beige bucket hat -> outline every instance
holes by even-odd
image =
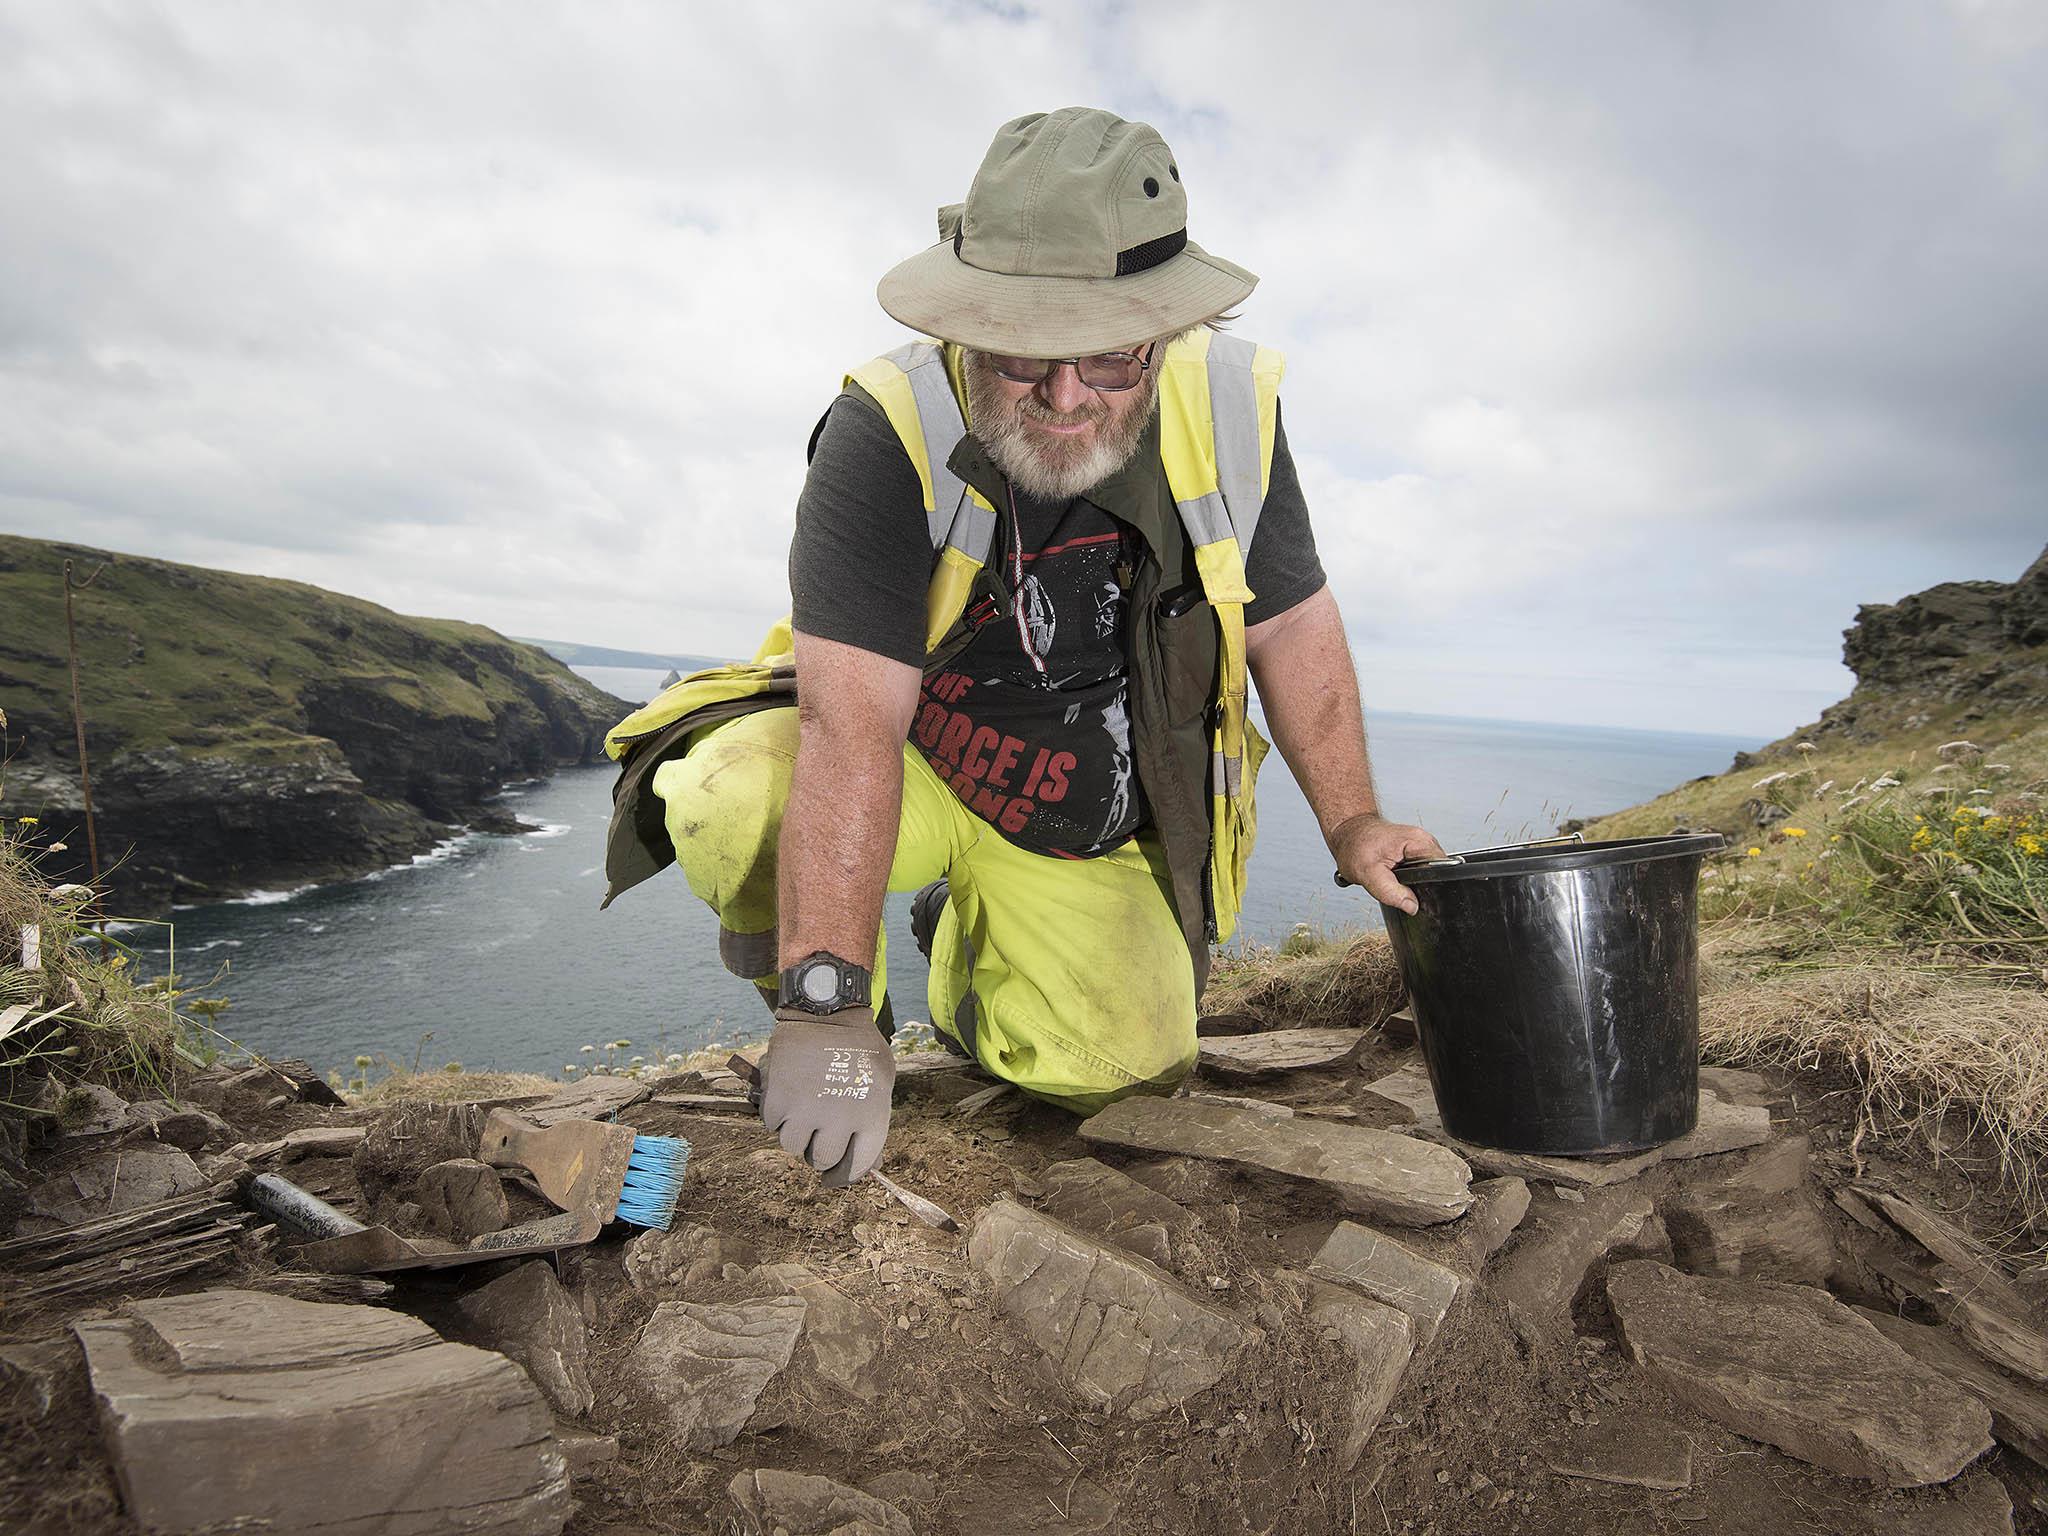
[[[1254,274],[1204,251],[1187,239],[1186,196],[1176,159],[1155,129],[1097,109],[1067,108],[1017,118],[999,129],[963,203],[939,210],[940,243],[897,265],[878,284],[878,301],[893,318],[927,335],[984,351],[1030,357],[1073,357],[1114,350],[1177,333],[1241,303],[1257,284]]]

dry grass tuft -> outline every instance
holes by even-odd
[[[97,912],[94,892],[81,885],[53,886],[38,869],[39,851],[18,822],[13,830],[0,823],[0,1011],[25,1005],[29,1013],[13,1015],[0,1044],[0,1107],[21,1107],[45,1079],[106,1081],[128,1089],[165,1095],[179,1055],[196,1057],[218,1038],[204,1010],[226,1005],[181,991],[174,981],[137,982],[125,950],[116,940],[104,948],[88,927]]]
[[[416,1103],[446,1104],[545,1096],[562,1089],[562,1081],[526,1072],[459,1072],[436,1071],[414,1072],[397,1070],[363,1090],[347,1094],[351,1103],[363,1107],[385,1107]]]
[[[1246,1012],[1287,1027],[1376,1027],[1401,1006],[1407,995],[1388,936],[1382,930],[1326,936],[1303,930],[1277,950],[1250,945],[1240,954],[1220,956],[1201,1004],[1205,1013]]]
[[[1960,975],[1912,969],[1895,961],[1761,972],[1718,956],[1712,932],[1703,946],[1701,1026],[1702,1054],[1715,1061],[1798,1070],[1843,1066],[1853,1072],[1862,1092],[1860,1131],[1898,1124],[1918,1127],[1939,1157],[1945,1125],[1964,1124],[1997,1150],[2001,1177],[2017,1199],[2037,1242],[2048,1221],[2048,996],[2037,989],[1997,985]]]

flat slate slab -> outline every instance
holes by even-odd
[[[1997,1439],[2039,1465],[2048,1466],[2048,1394],[1991,1366],[1947,1328],[1914,1323],[1896,1316],[1857,1307],[1855,1311],[1911,1356],[1980,1399],[1991,1412],[1993,1434]]]
[[[567,1119],[609,1120],[621,1110],[649,1098],[652,1092],[650,1087],[636,1079],[605,1074],[586,1077],[557,1091],[544,1100],[518,1110],[520,1117],[545,1128]]]
[[[1336,1457],[1338,1469],[1349,1472],[1374,1433],[1405,1376],[1416,1349],[1413,1324],[1406,1313],[1335,1284],[1307,1275],[1298,1277],[1305,1290],[1308,1317],[1329,1332],[1354,1360],[1356,1369],[1347,1416]]]
[[[709,1450],[732,1442],[752,1416],[764,1389],[788,1364],[803,1329],[807,1302],[795,1296],[786,1295],[715,1305],[666,1300],[654,1308],[633,1351],[630,1366],[647,1390],[664,1406],[682,1449]]]
[[[893,1504],[825,1477],[770,1469],[737,1473],[728,1483],[728,1494],[740,1512],[738,1529],[745,1536],[913,1536],[912,1522]]]
[[[888,1332],[884,1319],[874,1309],[852,1298],[805,1265],[793,1261],[760,1266],[754,1273],[765,1282],[806,1302],[802,1336],[814,1365],[823,1378],[860,1399],[874,1399],[884,1386],[882,1363]]]
[[[997,1312],[1013,1320],[1043,1353],[1074,1396],[1088,1407],[1143,1419],[1183,1402],[1213,1385],[1263,1333],[1216,1308],[1147,1261],[1007,1199],[998,1199],[982,1212],[969,1235],[968,1256],[994,1285]]]
[[[1448,1254],[1468,1278],[1477,1278],[1491,1259],[1520,1227],[1531,1207],[1532,1195],[1526,1180],[1509,1176],[1484,1180],[1473,1184],[1474,1206],[1451,1231],[1453,1245]]]
[[[1333,1192],[1346,1209],[1403,1225],[1436,1225],[1460,1217],[1472,1202],[1469,1165],[1452,1152],[1414,1137],[1336,1122],[1276,1117],[1240,1107],[1140,1096],[1116,1102],[1081,1124],[1079,1133],[1087,1140],[1143,1150],[1218,1160],[1319,1184]]]
[[[1992,1444],[1991,1414],[1977,1398],[1912,1358],[1824,1290],[1769,1281],[1690,1276],[1651,1260],[1614,1265],[1607,1278],[1607,1295],[1629,1357],[1673,1397],[1734,1431],[1833,1472],[1900,1488],[1948,1481]]]
[[[1603,1187],[1632,1179],[1663,1161],[1690,1159],[1744,1149],[1767,1141],[1770,1135],[1769,1110],[1761,1104],[1731,1104],[1703,1082],[1700,1092],[1698,1122],[1692,1132],[1660,1147],[1625,1155],[1596,1158],[1553,1156],[1482,1147],[1452,1138],[1443,1127],[1426,1067],[1412,1062],[1365,1085],[1368,1091],[1408,1109],[1415,1118],[1415,1134],[1437,1140],[1459,1153],[1474,1168],[1485,1173],[1588,1188]]]
[[[505,1354],[522,1367],[558,1413],[575,1419],[589,1412],[596,1398],[588,1368],[588,1343],[585,1317],[546,1261],[536,1258],[462,1297],[456,1306],[478,1341]]]
[[[455,1530],[489,1536],[557,1536],[568,1518],[570,1480],[546,1404],[521,1370],[501,1354],[447,1342],[412,1317],[375,1306],[319,1304],[255,1292],[221,1290],[132,1302],[119,1317],[75,1323],[126,1510],[146,1530],[183,1533],[243,1528],[324,1536],[427,1536]]]
[[[20,1236],[43,1233],[155,1204],[204,1188],[211,1182],[185,1152],[169,1145],[144,1145],[98,1151],[69,1170],[46,1180],[30,1191],[28,1210],[17,1225]]]
[[[1259,1077],[1299,1070],[1329,1069],[1343,1066],[1356,1055],[1366,1039],[1366,1031],[1340,1028],[1310,1028],[1210,1036],[1200,1041],[1200,1067],[1207,1072],[1229,1077]]]
[[[1170,1266],[1174,1245],[1194,1232],[1198,1220],[1191,1211],[1124,1173],[1089,1157],[1049,1165],[1038,1176],[1048,1191],[1041,1207],[1048,1215],[1132,1251],[1163,1268]]]
[[[1689,1272],[1729,1277],[1750,1276],[1801,1284],[1823,1284],[1837,1266],[1833,1233],[1817,1199],[1809,1189],[1810,1143],[1804,1136],[1786,1136],[1740,1160],[1720,1179],[1695,1183],[1672,1198],[1663,1214],[1671,1235],[1677,1265]]]
[[[1927,1257],[1918,1268],[1916,1293],[1988,1360],[2037,1384],[2048,1384],[2048,1337],[2035,1327],[2036,1309],[2015,1289],[1981,1246],[1941,1217],[1897,1193],[1865,1184],[1836,1194],[1837,1203],[1863,1224],[1881,1232],[1880,1220],[1911,1240]],[[1905,1279],[1895,1266],[1886,1278]]]
[[[1392,1238],[1355,1222],[1340,1222],[1309,1265],[1310,1273],[1351,1287],[1405,1314],[1414,1325],[1414,1347],[1418,1352],[1428,1347],[1444,1318],[1466,1288],[1462,1275],[1409,1249]]]
[[[1545,1197],[1540,1210],[1488,1278],[1487,1289],[1501,1299],[1518,1327],[1531,1332],[1568,1327],[1572,1305],[1594,1268],[1611,1250],[1639,1239],[1654,1218],[1654,1203],[1645,1192],[1624,1188],[1591,1191],[1577,1204]]]

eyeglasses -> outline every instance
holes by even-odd
[[[988,362],[999,376],[1012,382],[1034,386],[1044,382],[1061,366],[1072,364],[1082,385],[1100,392],[1120,392],[1136,387],[1149,367],[1151,348],[1143,355],[1130,351],[1109,352],[1080,358],[1042,359],[988,354]]]

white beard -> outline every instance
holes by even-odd
[[[1015,486],[1039,500],[1061,502],[1088,491],[1123,467],[1131,458],[1157,408],[1157,375],[1149,370],[1136,388],[1143,394],[1133,409],[1115,417],[1099,400],[1073,416],[1051,411],[1034,395],[1006,399],[984,354],[968,351],[965,368],[973,433],[989,452],[990,457]],[[1034,432],[1026,419],[1061,422],[1093,418],[1098,428],[1085,443]]]

